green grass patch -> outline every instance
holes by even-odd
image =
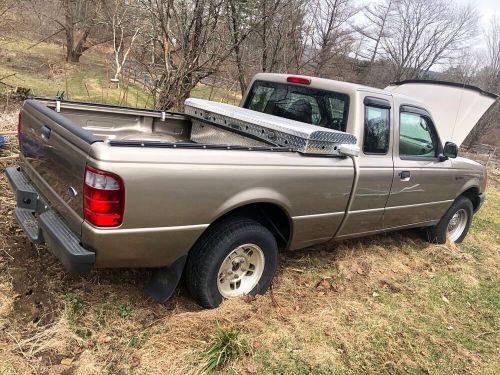
[[[240,330],[233,328],[226,328],[218,327],[215,333],[211,337],[206,348],[201,355],[202,365],[202,373],[207,374],[222,368],[232,362],[243,356],[252,353],[252,348],[246,336],[242,334]]]

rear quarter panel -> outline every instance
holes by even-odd
[[[155,258],[154,265],[167,264],[190,249],[196,240],[210,224],[229,211],[247,204],[259,202],[273,203],[281,207],[291,219],[293,235],[290,245],[292,249],[306,246],[331,238],[338,227],[343,216],[352,185],[353,173],[352,162],[347,158],[321,157],[309,157],[294,153],[215,150],[194,150],[114,147],[104,144],[95,144],[91,149],[89,163],[98,168],[115,173],[122,177],[125,185],[125,210],[123,223],[119,229],[107,230],[94,228],[86,223],[83,230],[83,241],[90,246],[97,248],[97,265],[105,266],[118,252],[126,264],[133,257],[139,266],[152,265],[146,258]],[[141,245],[141,241],[146,241],[148,246]]]

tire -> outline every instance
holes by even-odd
[[[224,298],[238,297],[246,294],[251,295],[264,294],[269,287],[276,272],[278,261],[278,249],[275,237],[269,230],[257,222],[246,218],[232,218],[218,223],[208,229],[197,242],[191,251],[187,261],[185,278],[187,287],[190,293],[203,308],[217,308]]]
[[[471,201],[467,198],[463,196],[459,196],[437,224],[434,226],[427,228],[426,236],[428,242],[442,244],[446,243],[447,237],[449,234],[451,240],[456,243],[461,243],[467,234],[470,227],[473,215],[473,206]],[[449,226],[453,224],[452,220],[456,214],[458,218],[458,224],[461,226],[452,226],[450,229]],[[457,232],[455,232],[449,230],[457,227]],[[462,215],[466,215],[466,217],[462,217]]]

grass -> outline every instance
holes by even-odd
[[[499,374],[500,367],[500,170],[491,168],[485,205],[474,218],[470,233],[462,244],[431,245],[422,241],[419,232],[409,231],[322,245],[311,249],[281,255],[279,271],[271,291],[253,300],[229,300],[216,310],[203,310],[196,305],[181,285],[167,304],[159,305],[148,299],[141,289],[148,277],[143,270],[99,270],[83,277],[72,277],[64,273],[58,261],[43,247],[32,247],[13,220],[12,210],[15,203],[4,176],[0,174],[0,340],[0,374],[57,373],[92,374],[96,373],[183,374],[210,373],[237,374],[427,374]],[[2,117],[1,129],[15,129],[15,115]]]
[[[206,374],[222,368],[242,357],[244,355],[252,354],[252,349],[248,341],[237,328],[224,328],[218,327],[215,333],[211,337],[207,345],[207,348],[201,353],[201,362],[202,366],[201,373]]]
[[[32,48],[33,41],[21,41],[3,43],[0,53],[0,78],[14,74],[3,82],[15,87],[22,87],[30,89],[32,94],[36,96],[54,97],[58,93],[63,92],[66,99],[139,107],[153,107],[153,99],[146,89],[144,73],[124,70],[121,77],[122,87],[118,88],[109,86],[109,80],[114,75],[110,53],[106,54],[96,49],[92,49],[85,53],[78,64],[65,63],[65,52],[62,46],[52,43],[42,43]],[[193,97],[226,102],[238,105],[240,96],[233,92],[215,87],[199,84],[192,92]],[[127,76],[130,82],[127,86]]]
[[[83,300],[78,295],[69,292],[64,294],[64,300],[67,304],[70,313],[70,317],[75,317],[79,315],[83,310],[85,305],[84,304]]]
[[[462,245],[428,245],[414,232],[398,233],[322,246],[309,250],[282,256],[280,269],[272,291],[254,300],[230,300],[215,310],[200,310],[181,287],[166,305],[158,305],[145,298],[140,289],[144,272],[131,270],[98,271],[82,279],[56,279],[53,275],[62,274],[57,261],[43,252],[38,254],[24,244],[19,251],[27,254],[24,261],[42,263],[49,275],[26,270],[52,296],[71,287],[64,299],[70,307],[68,315],[60,308],[50,322],[26,325],[26,307],[19,303],[28,297],[11,297],[21,290],[11,267],[3,271],[4,278],[3,294],[10,297],[3,303],[12,307],[2,317],[7,336],[0,340],[0,372],[32,372],[30,365],[40,372],[50,371],[47,361],[59,361],[63,358],[72,358],[70,368],[77,373],[114,372],[149,373],[302,374],[429,373],[437,374],[466,373],[496,374],[499,370],[500,288],[500,255],[495,227],[500,221],[496,208],[500,200],[500,192],[490,185],[486,204],[475,218],[471,232]],[[19,236],[7,241],[3,249],[10,249]],[[36,351],[37,355],[23,356],[29,350]],[[79,311],[75,320],[70,318],[73,310]],[[17,258],[16,251],[8,250]]]

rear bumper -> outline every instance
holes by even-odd
[[[41,244],[45,243],[49,249],[60,261],[68,272],[75,274],[89,272],[95,263],[95,253],[86,249],[82,246],[79,238],[75,235],[58,215],[45,203],[45,199],[40,195],[25,174],[21,171],[19,167],[11,167],[6,169],[6,175],[16,197],[17,206],[14,211],[15,216],[21,227],[25,233],[32,242]]]

